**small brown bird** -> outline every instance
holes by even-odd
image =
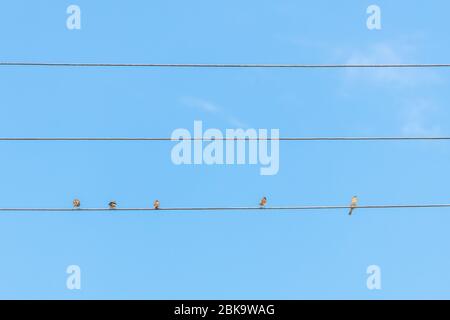
[[[112,201],[110,202],[109,203],[109,209],[115,209],[117,208],[117,204],[116,201]]]
[[[154,209],[157,210],[160,208],[160,204],[159,200],[155,200],[153,204]]]
[[[260,204],[259,204],[261,208],[264,208],[266,206],[267,202],[267,198],[265,197],[263,197],[260,202]]]
[[[357,196],[353,196],[351,201],[349,213],[350,217],[352,215],[353,211],[357,206],[358,204],[358,200]]]
[[[81,204],[80,200],[78,199],[74,199],[73,202],[73,208],[80,208]]]

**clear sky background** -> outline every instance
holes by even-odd
[[[346,210],[325,212],[108,213],[0,213],[0,298],[287,298],[450,298],[450,210],[444,209],[359,211],[349,219]],[[48,137],[169,136],[177,127],[192,130],[194,120],[202,120],[206,128],[279,128],[281,136],[330,136],[449,135],[449,69],[397,70],[302,70],[95,69],[2,67],[0,71],[0,137],[36,136]],[[0,61],[31,60],[62,62],[161,63],[450,63],[450,45],[448,39],[450,3],[446,1],[277,1],[178,1],[33,1],[3,1],[0,7]],[[103,207],[114,198],[122,208],[150,206],[157,197],[163,206],[253,206],[266,194],[270,205],[347,205],[355,193],[362,204],[450,203],[449,178],[450,145],[446,142],[282,142],[280,146],[280,170],[277,176],[259,176],[259,166],[175,166],[170,162],[171,142],[0,142],[0,207],[70,207],[73,198],[80,198],[84,207]],[[366,27],[366,8],[374,2],[382,8],[382,31],[369,31]],[[82,7],[82,30],[69,32],[66,27],[66,9],[72,3]],[[79,264],[82,271],[82,291],[71,291],[66,288],[66,267]],[[382,270],[382,291],[371,291],[366,288],[366,267],[377,264]]]

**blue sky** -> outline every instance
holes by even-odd
[[[445,209],[357,211],[350,219],[345,211],[315,212],[118,213],[0,213],[0,298],[57,298],[64,299],[119,298],[259,299],[338,298],[450,298],[449,211]],[[202,120],[206,128],[278,128],[282,136],[330,136],[449,135],[449,70],[326,70],[84,69],[4,67],[0,68],[0,137],[34,136],[51,137],[101,136],[169,136],[177,127],[192,130],[194,120]],[[36,1],[3,1],[0,12],[0,61],[31,60],[62,62],[211,63],[448,63],[448,1],[370,1],[220,1]],[[157,197],[163,206],[253,206],[266,194],[270,205],[347,205],[355,193],[363,204],[422,203],[449,203],[449,145],[445,142],[281,142],[280,148],[280,172],[274,176],[260,176],[258,166],[175,166],[170,159],[172,142],[0,142],[0,207],[70,207],[73,198],[80,198],[84,207],[103,207],[113,198],[123,207],[149,207]],[[366,9],[372,3],[382,7],[382,31],[369,31],[366,27]],[[71,3],[81,6],[82,30],[70,31],[66,29],[66,9]],[[366,288],[366,267],[377,264],[382,270],[382,291],[371,291]],[[66,289],[66,267],[78,264],[82,271],[82,291]]]

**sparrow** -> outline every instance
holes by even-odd
[[[349,213],[350,217],[352,215],[353,211],[357,206],[358,204],[358,200],[357,196],[353,196],[351,200],[350,208]]]
[[[159,200],[155,200],[153,204],[154,209],[157,210],[160,208],[160,204]]]
[[[266,206],[267,202],[267,198],[265,197],[263,197],[260,202],[260,204],[259,204],[261,208],[264,208]]]
[[[117,208],[117,204],[116,201],[112,201],[110,202],[109,203],[109,209],[115,209]]]
[[[73,202],[73,208],[80,208],[81,204],[80,200],[78,199],[74,199]]]

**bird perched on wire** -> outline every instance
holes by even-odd
[[[80,200],[78,199],[74,199],[73,202],[73,208],[77,209],[80,208],[81,204]]]
[[[160,204],[159,200],[155,200],[153,204],[153,208],[156,210],[158,210],[160,208]]]
[[[117,208],[117,204],[116,201],[112,201],[107,205],[109,205],[109,209],[115,209]]]
[[[353,211],[357,206],[358,204],[358,200],[357,196],[353,196],[351,200],[350,208],[349,213],[350,217],[352,215]]]
[[[267,198],[265,197],[264,196],[261,200],[259,206],[260,204],[260,208],[264,208],[266,206],[267,202]]]

